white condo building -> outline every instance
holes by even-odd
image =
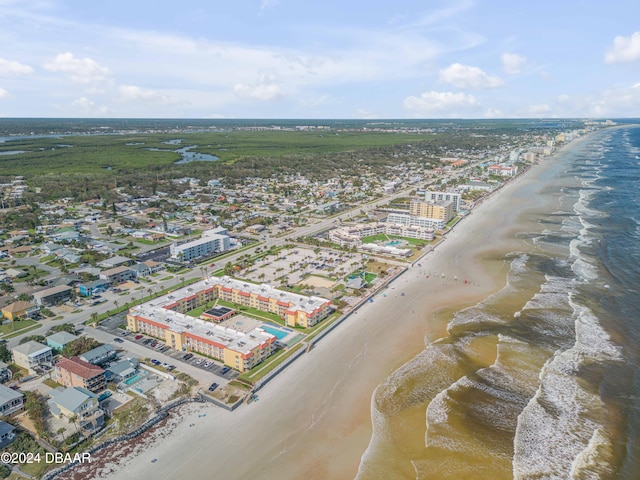
[[[194,259],[211,256],[212,254],[224,252],[230,248],[230,238],[227,234],[227,230],[222,227],[217,228],[204,231],[200,239],[180,244],[173,243],[170,247],[171,258],[184,261],[190,261]]]
[[[453,211],[457,213],[460,209],[462,193],[452,192],[428,191],[425,194],[425,201],[430,202],[450,201],[453,202]]]

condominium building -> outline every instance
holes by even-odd
[[[429,218],[443,220],[445,224],[451,220],[454,216],[453,201],[449,200],[450,201],[445,200],[433,202],[429,201],[430,202],[415,200],[410,202],[410,213],[411,215],[423,218]]]
[[[279,290],[267,285],[257,285],[226,277],[212,277],[130,309],[127,319],[128,329],[133,332],[142,332],[163,340],[169,346],[175,349],[195,351],[223,361],[227,365],[242,371],[252,368],[274,352],[276,337],[259,328],[246,332],[241,332],[186,315],[186,313],[211,301],[219,299],[279,315],[291,327],[298,325],[305,327],[313,326],[331,312],[331,301],[318,297],[309,297]]]
[[[364,237],[382,234],[411,238],[426,240],[433,240],[435,231],[431,228],[427,228],[398,223],[388,222],[375,222],[351,225],[334,229],[329,232],[329,240],[342,246],[360,246]]]
[[[36,292],[33,295],[35,301],[38,306],[52,306],[63,302],[67,300],[71,297],[72,289],[71,287],[64,285],[57,286]]]
[[[462,194],[461,193],[453,192],[431,191],[427,191],[425,194],[425,202],[432,202],[449,201],[453,202],[453,211],[457,212],[460,210]]]
[[[180,244],[173,243],[170,247],[171,258],[183,261],[190,261],[199,258],[207,257],[216,253],[220,253],[229,249],[230,245],[230,238],[227,234],[227,230],[219,226],[218,228],[204,231],[200,239]]]
[[[415,226],[427,229],[440,230],[445,229],[446,223],[443,219],[420,217],[413,215],[401,213],[390,213],[387,218],[387,223],[399,224],[407,226]]]

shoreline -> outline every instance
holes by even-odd
[[[527,203],[513,210],[513,202],[521,185],[534,183],[536,173],[567,149],[589,137],[584,136],[560,149],[553,155],[507,183],[487,198],[451,230],[441,242],[389,285],[386,290],[387,298],[377,295],[374,302],[365,304],[357,317],[353,316],[338,326],[328,337],[274,378],[260,394],[260,402],[244,406],[234,413],[203,407],[208,416],[199,418],[194,428],[185,427],[188,422],[176,425],[163,442],[122,461],[105,478],[142,478],[153,473],[154,478],[173,478],[178,475],[197,476],[225,476],[229,478],[327,479],[355,477],[362,456],[372,438],[371,405],[375,389],[389,375],[424,350],[426,337],[441,334],[433,331],[433,316],[445,309],[460,309],[476,303],[501,288],[507,279],[504,264],[494,252],[517,248],[519,241],[510,233],[511,225],[505,220],[496,228],[494,212],[501,207],[516,215]]]

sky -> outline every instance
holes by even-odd
[[[508,0],[397,0],[386,2],[355,0],[183,0],[174,3],[155,0],[112,0],[101,2],[82,0],[0,0],[0,117],[211,118],[325,118],[329,119],[422,118],[605,118],[640,117],[640,6],[636,0],[539,0],[533,3]]]

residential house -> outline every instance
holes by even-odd
[[[24,396],[22,393],[12,389],[3,385],[0,385],[0,416],[7,416],[12,414],[22,409],[24,404]]]
[[[104,426],[104,413],[99,406],[98,396],[92,392],[82,387],[67,388],[58,387],[52,393],[48,403],[51,413],[58,418],[65,417],[69,419],[75,419],[77,425],[83,430],[90,432],[94,431]]]
[[[122,256],[115,256],[102,261],[98,265],[104,268],[113,268],[121,266],[127,266],[132,264],[133,260],[129,258]]]
[[[100,273],[100,278],[109,282],[110,284],[115,285],[133,279],[135,275],[133,271],[127,266],[121,266],[113,268],[104,271]]]
[[[149,260],[144,262],[143,263],[148,267],[149,271],[149,275],[165,269],[165,265],[162,263],[154,261]]]
[[[0,383],[4,383],[11,379],[12,378],[12,374],[8,367],[8,364],[4,363],[5,362],[0,361]]]
[[[66,285],[59,285],[34,293],[34,299],[37,305],[41,307],[44,306],[52,306],[63,302],[71,298],[72,288]]]
[[[80,359],[84,361],[93,365],[102,365],[109,362],[117,357],[117,353],[111,344],[106,344],[95,348],[79,356]]]
[[[54,350],[58,352],[62,351],[65,346],[70,343],[78,339],[79,337],[68,332],[64,331],[59,331],[47,337],[46,338],[47,345]]]
[[[52,362],[52,349],[53,348],[31,340],[12,348],[14,363],[28,370],[30,374],[35,374],[43,366],[50,367]]]
[[[0,449],[2,449],[9,445],[13,441],[16,436],[15,432],[15,427],[7,422],[0,421]]]
[[[74,356],[70,358],[63,357],[56,363],[54,373],[54,380],[63,385],[69,387],[80,387],[85,388],[93,392],[97,392],[103,390],[106,386],[105,371],[99,367]]]
[[[18,301],[4,306],[1,311],[3,317],[9,320],[15,320],[20,318],[31,317],[35,316],[38,313],[39,309],[36,305],[26,301]]]
[[[126,359],[111,365],[107,370],[107,375],[110,381],[115,381],[113,382],[119,383],[129,379],[136,375],[138,368],[138,361],[135,359]]]
[[[149,269],[147,265],[143,263],[138,263],[129,267],[129,268],[133,273],[136,278],[145,277],[149,275],[150,273]]]
[[[92,296],[96,294],[101,293],[108,289],[109,285],[108,281],[104,279],[99,279],[92,281],[88,282],[78,285],[78,292],[81,296],[88,297]]]

